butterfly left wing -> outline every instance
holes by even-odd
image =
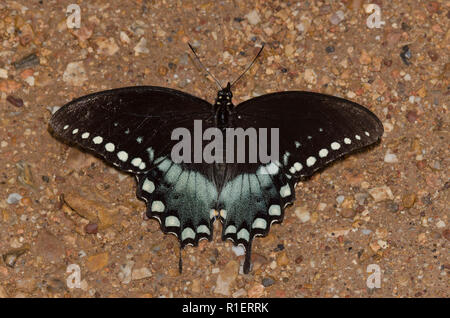
[[[51,118],[50,125],[56,135],[102,157],[108,162],[120,169],[135,174],[137,181],[137,196],[146,202],[148,216],[159,220],[163,232],[176,234],[182,246],[189,244],[196,245],[201,238],[212,238],[211,213],[217,199],[217,191],[208,165],[183,163],[177,164],[170,160],[172,147],[179,141],[171,140],[172,131],[177,128],[183,128],[190,132],[194,131],[194,119],[202,120],[206,129],[214,124],[211,104],[197,97],[172,89],[150,86],[142,86],[116,89],[91,94],[74,100],[61,108]]]
[[[235,244],[242,244],[246,249],[246,258],[243,271],[249,272],[251,245],[254,236],[267,235],[272,222],[282,222],[285,207],[295,199],[295,185],[300,178],[309,176],[333,161],[351,152],[374,143],[382,137],[383,126],[377,117],[367,109],[360,105],[350,101],[332,96],[315,93],[292,91],[265,95],[243,102],[234,109],[232,119],[233,127],[250,128],[279,128],[279,160],[266,164],[228,164],[225,181],[219,196],[219,208],[225,211],[222,216],[223,228],[222,239],[232,239]]]

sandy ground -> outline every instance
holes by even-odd
[[[0,297],[430,297],[449,297],[449,291],[449,138],[448,134],[449,66],[449,3],[445,1],[374,1],[380,8],[380,17],[365,11],[367,2],[360,0],[334,1],[182,1],[77,1],[81,9],[80,29],[68,29],[66,10],[71,1],[7,1],[0,2],[0,263]],[[257,63],[234,90],[235,104],[259,94],[284,90],[309,90],[341,96],[366,106],[380,118],[386,128],[382,143],[365,152],[348,157],[297,186],[295,204],[287,210],[283,224],[273,226],[269,237],[255,239],[253,250],[254,269],[248,276],[238,272],[243,259],[240,250],[220,240],[218,223],[214,240],[183,251],[184,271],[178,274],[178,240],[173,236],[162,234],[157,221],[143,219],[144,203],[136,198],[134,178],[118,172],[93,156],[82,153],[55,140],[48,132],[48,121],[53,110],[76,97],[100,90],[131,85],[156,85],[179,89],[212,101],[216,93],[215,84],[203,77],[189,57],[188,40],[196,48],[205,64],[223,82],[237,77],[264,41],[266,47]]]

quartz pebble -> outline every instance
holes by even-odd
[[[397,163],[398,161],[398,159],[396,155],[388,152],[385,154],[384,161],[384,162],[389,163]]]
[[[22,198],[22,196],[20,194],[16,193],[11,193],[8,197],[6,201],[7,201],[8,204],[17,204]]]

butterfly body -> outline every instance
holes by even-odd
[[[378,118],[367,109],[357,104],[340,98],[316,93],[293,91],[268,94],[248,100],[234,107],[230,83],[225,88],[219,91],[214,104],[186,93],[167,88],[151,86],[132,87],[109,90],[84,96],[66,104],[51,117],[50,124],[55,134],[64,140],[72,142],[103,157],[107,162],[136,176],[138,197],[146,202],[148,216],[159,220],[163,233],[171,233],[177,236],[182,247],[189,245],[197,245],[200,239],[212,240],[214,220],[222,222],[222,238],[243,246],[247,250],[243,269],[246,274],[250,269],[250,254],[253,237],[267,235],[272,224],[283,220],[285,207],[295,200],[295,185],[300,179],[311,175],[331,162],[349,153],[377,142],[383,133],[383,128]],[[208,129],[217,129],[225,135],[231,129],[254,130],[259,132],[266,128],[278,130],[279,160],[267,162],[230,162],[226,161],[207,163],[196,157],[208,144],[208,140],[201,140],[202,150],[192,141],[192,153],[195,159],[190,162],[176,162],[170,154],[178,142],[172,138],[174,130],[180,128],[195,135],[197,128],[194,121],[202,121],[202,133]],[[276,131],[269,130],[265,139],[271,140]],[[224,155],[229,149],[224,146],[222,150]],[[225,137],[225,146],[230,138]]]

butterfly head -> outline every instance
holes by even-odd
[[[216,102],[217,105],[231,105],[232,103],[232,99],[231,84],[228,82],[227,86],[219,91],[217,95]]]

